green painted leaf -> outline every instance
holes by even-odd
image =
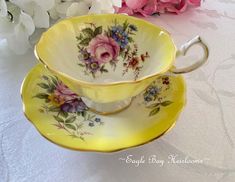
[[[60,112],[60,108],[56,106],[52,106],[47,109],[51,112]]]
[[[128,37],[128,41],[131,43],[135,41],[134,40],[132,37]]]
[[[148,106],[146,107],[148,108],[154,108],[160,105],[160,103],[154,103],[156,104],[152,104]]]
[[[35,97],[41,99],[48,99],[48,97],[49,95],[44,93],[40,93],[34,96]]]
[[[76,130],[76,127],[74,125],[70,124],[65,124],[66,127],[73,130]]]
[[[92,29],[90,28],[86,28],[81,31],[86,35],[90,37],[93,37],[94,35],[94,33]]]
[[[165,101],[160,104],[163,106],[167,106],[173,103],[172,101]]]
[[[50,76],[52,81],[55,86],[59,85],[58,84],[57,79],[56,79],[52,76]]]
[[[102,73],[103,72],[107,73],[109,71],[106,69],[102,69]]]
[[[83,123],[78,123],[80,124],[76,124],[77,128],[77,129],[81,129],[83,127]]]
[[[81,64],[80,62],[78,65],[82,67],[85,67],[85,65]]]
[[[37,85],[42,88],[44,89],[48,89],[49,87],[47,84],[43,83],[38,83]]]
[[[52,116],[54,117],[56,121],[63,123],[64,123],[64,120],[61,118],[57,116]]]
[[[48,84],[50,90],[54,91],[56,89],[56,85],[50,82]]]
[[[43,75],[42,77],[44,80],[48,80],[49,78],[47,76]]]
[[[76,116],[72,116],[70,117],[64,121],[66,122],[64,123],[72,123],[76,120]]]
[[[160,107],[158,107],[154,109],[150,112],[149,116],[151,116],[155,115],[160,111]]]
[[[67,118],[68,117],[68,113],[66,112],[60,112],[60,115],[65,118]]]
[[[86,38],[82,40],[79,44],[80,44],[84,46],[88,46],[91,39],[90,38]]]
[[[80,35],[75,38],[79,41],[83,39],[83,37],[81,33]]]
[[[45,99],[45,101],[46,103],[50,103],[52,101],[49,99]]]
[[[101,72],[108,72],[108,70],[104,68],[106,67],[103,65],[100,69]]]
[[[91,115],[90,118],[91,120],[95,118],[97,116],[95,115]]]
[[[54,92],[54,88],[48,88],[47,91],[49,93],[53,93]]]
[[[127,20],[123,23],[123,29],[124,31],[128,28],[129,24]]]
[[[86,111],[82,111],[84,112],[81,112],[82,117],[84,117],[85,118],[87,114]]]
[[[100,26],[95,29],[94,34],[95,36],[101,34],[102,32],[102,26]]]

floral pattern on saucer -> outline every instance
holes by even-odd
[[[114,72],[117,65],[117,63],[121,61],[123,66],[123,76],[130,70],[132,70],[134,75],[134,79],[137,79],[140,71],[143,67],[143,63],[146,59],[150,57],[148,52],[143,53],[139,55],[138,50],[138,46],[135,42],[133,37],[139,29],[135,25],[129,24],[126,20],[124,23],[120,24],[115,20],[112,25],[107,27],[105,30],[103,26],[97,26],[92,23],[87,23],[86,28],[82,29],[80,34],[76,37],[78,42],[77,46],[79,51],[79,56],[78,54],[79,61],[78,65],[84,68],[85,75],[91,75],[95,78],[97,73],[106,73],[110,71],[106,67],[107,64],[110,64]]]
[[[62,83],[57,77],[43,75],[42,78],[41,76],[42,81],[36,85],[44,90],[33,97],[44,101],[44,103],[39,110],[41,113],[52,114],[56,123],[52,124],[58,128],[58,129],[62,129],[66,131],[70,136],[84,140],[85,140],[84,135],[90,135],[93,133],[82,131],[83,125],[86,124],[90,127],[94,127],[95,126],[104,124],[99,117],[94,114],[89,112],[88,108],[78,95],[69,90],[67,86]]]
[[[170,78],[167,76],[161,76],[150,85],[145,91],[143,95],[144,96],[144,100],[146,107],[146,108],[151,109],[149,116],[152,116],[157,114],[161,109],[161,107],[165,107],[171,105],[173,102],[170,100],[166,100],[166,96],[163,95],[163,93],[170,89],[170,83],[171,85]]]

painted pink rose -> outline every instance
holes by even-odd
[[[55,97],[58,101],[58,103],[64,103],[64,102],[72,100],[77,98],[77,95],[71,91],[68,87],[61,82],[56,86],[56,89],[54,91],[54,95]]]
[[[91,40],[88,46],[87,50],[91,55],[91,56],[95,58],[96,61],[100,64],[110,62],[110,61],[115,59],[118,57],[120,50],[120,48],[117,42],[111,38],[104,35],[97,35],[96,37]]]

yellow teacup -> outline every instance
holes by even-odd
[[[35,55],[50,71],[60,79],[72,90],[83,97],[84,102],[92,109],[102,113],[112,113],[127,107],[130,103],[132,98],[137,95],[145,89],[160,75],[168,71],[175,73],[186,73],[196,69],[208,60],[208,47],[201,40],[199,36],[196,37],[177,50],[175,45],[169,33],[165,30],[150,23],[140,19],[124,15],[116,15],[107,14],[105,15],[90,15],[71,18],[63,20],[53,26],[43,34],[40,40],[35,47]],[[191,46],[196,44],[200,45],[204,51],[203,58],[191,66],[182,69],[178,69],[173,66],[174,61],[177,56],[185,54]]]

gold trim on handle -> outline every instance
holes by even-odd
[[[170,71],[174,73],[174,74],[178,74],[187,73],[193,71],[197,69],[207,62],[209,55],[209,50],[207,45],[202,41],[200,36],[196,36],[196,37],[189,41],[183,45],[181,47],[177,52],[176,54],[176,58],[180,56],[185,56],[188,51],[192,46],[196,45],[200,45],[203,49],[204,53],[203,58],[200,59],[200,60],[193,64],[187,67],[183,68],[174,68]]]

